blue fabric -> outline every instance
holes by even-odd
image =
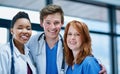
[[[56,59],[57,53],[58,41],[52,49],[51,50],[46,42],[46,74],[58,74],[57,66]]]
[[[91,56],[87,56],[83,61],[81,64],[74,64],[74,68],[73,70],[71,66],[68,67],[66,74],[99,74],[100,69],[100,65],[99,64],[95,58]]]

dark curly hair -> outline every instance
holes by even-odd
[[[25,18],[29,20],[30,22],[29,15],[25,12],[20,11],[20,12],[17,13],[13,18],[11,22],[11,28],[13,28],[16,21],[21,18]]]

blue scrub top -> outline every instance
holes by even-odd
[[[58,43],[58,41],[52,49],[51,50],[46,42],[46,74],[58,74],[57,65],[56,58],[57,60],[57,53]]]
[[[100,68],[100,66],[98,62],[95,58],[91,56],[87,56],[83,61],[81,64],[74,64],[74,68],[73,70],[71,66],[68,67],[68,68],[66,72],[66,74],[99,74]]]

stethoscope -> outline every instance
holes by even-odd
[[[11,38],[10,43],[11,55],[11,68],[10,72],[11,74],[15,74],[15,70],[14,61],[15,63],[14,58],[14,51],[12,39]]]
[[[13,47],[12,40],[11,38],[10,43],[11,55],[11,71],[10,69],[11,73],[11,74],[15,74],[15,71],[14,60]]]
[[[63,60],[62,61],[61,71],[62,73],[61,74],[64,74],[64,70],[65,70],[65,60],[64,60],[65,58],[64,58],[64,52],[63,52]],[[62,47],[63,47],[63,49],[64,49],[63,39],[61,35],[60,36],[61,39],[60,39],[62,43]],[[38,41],[41,39],[44,34],[44,33],[40,34],[40,36],[38,37]],[[44,39],[46,38],[44,37]],[[38,46],[38,48],[40,47]],[[39,43],[39,42],[38,42]],[[63,50],[64,51],[64,50]]]

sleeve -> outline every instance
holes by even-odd
[[[0,51],[0,74],[9,74],[9,70],[10,72],[9,68],[9,64],[8,64],[10,61],[8,55],[8,53],[4,51]],[[0,49],[0,50],[4,50],[5,49]]]
[[[31,49],[30,48],[30,46],[33,39],[33,38],[32,36],[26,44],[27,48]]]
[[[35,64],[35,60],[37,52],[37,49],[36,49],[38,45],[38,39],[39,35],[37,34],[33,36],[32,36],[26,44],[25,43],[26,46],[30,51],[29,50],[30,56],[31,57],[34,64]]]
[[[99,74],[100,68],[100,66],[96,59],[92,58],[88,60],[87,60],[85,65],[84,68],[84,74]]]
[[[39,35],[42,35],[40,34],[42,33],[31,36],[29,40],[26,44],[27,47],[31,50],[33,49],[31,49],[34,45],[35,44],[36,44],[38,40]]]

